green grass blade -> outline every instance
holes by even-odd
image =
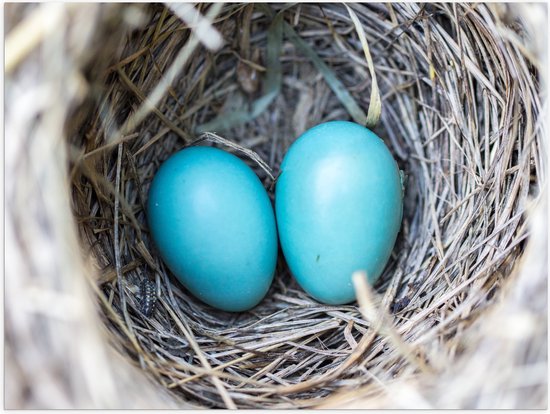
[[[280,92],[282,81],[282,70],[280,58],[283,40],[283,12],[278,12],[268,30],[267,37],[267,57],[266,74],[263,81],[262,86],[263,95],[254,102],[250,111],[244,109],[240,110],[223,113],[211,121],[200,126],[195,131],[199,133],[226,130],[237,125],[250,121],[254,119],[264,112],[277,96]],[[266,14],[272,15],[270,12]]]
[[[354,99],[340,80],[336,76],[332,70],[324,62],[317,54],[294,30],[286,21],[284,24],[284,29],[285,33],[292,42],[302,53],[308,57],[323,76],[328,85],[335,94],[346,109],[354,121],[359,124],[363,125],[367,125],[367,116]]]

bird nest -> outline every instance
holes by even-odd
[[[537,251],[547,243],[545,234],[535,231],[546,222],[545,189],[546,153],[539,75],[542,62],[536,40],[526,32],[527,19],[541,12],[534,6],[523,14],[505,6],[479,4],[231,4],[199,5],[105,5],[69,6],[61,13],[65,30],[44,40],[43,52],[51,62],[43,67],[45,75],[36,73],[42,55],[8,58],[7,65],[13,64],[13,94],[25,79],[56,74],[64,104],[47,126],[67,139],[50,145],[27,142],[33,151],[15,171],[26,171],[35,187],[56,197],[43,209],[31,208],[38,234],[55,234],[47,239],[27,234],[17,246],[33,246],[33,250],[15,249],[22,262],[71,269],[72,278],[87,280],[78,293],[84,299],[91,291],[100,319],[92,312],[83,319],[89,325],[102,323],[98,348],[108,344],[108,357],[98,359],[95,368],[75,357],[86,372],[105,369],[101,363],[119,368],[111,377],[113,390],[125,383],[130,396],[165,389],[147,402],[151,406],[269,408],[357,406],[364,407],[543,407],[546,400],[546,270]],[[273,283],[264,300],[249,312],[229,313],[212,308],[192,296],[164,266],[151,240],[145,210],[149,185],[160,164],[175,152],[189,145],[212,145],[236,153],[256,171],[272,198],[280,163],[291,143],[309,127],[331,120],[351,120],[368,126],[384,140],[406,176],[403,223],[392,255],[377,285],[356,284],[357,302],[340,306],[321,305],[295,283],[281,255]],[[84,391],[68,391],[67,405],[131,406],[121,395],[100,390],[95,379],[78,382]],[[17,343],[29,339],[9,317],[7,321],[7,353],[17,355]],[[65,173],[50,179],[28,163],[42,154]],[[13,235],[23,231],[18,217],[30,208],[22,195],[6,205],[14,220]],[[81,254],[36,258],[39,242],[49,252],[75,242]],[[122,375],[133,367],[149,379],[133,385]],[[28,363],[17,358],[17,372],[30,383]],[[39,385],[28,385],[35,405],[40,405]],[[47,321],[43,329],[55,345],[55,327]],[[10,17],[24,21],[28,9],[22,6]],[[63,214],[63,199],[70,207],[74,220]],[[72,335],[73,346],[81,350],[83,338]],[[13,103],[32,105],[37,101],[28,97]],[[57,285],[75,283],[57,274]],[[525,321],[505,311],[518,308]],[[494,373],[500,373],[516,382],[502,382]],[[91,24],[77,24],[89,13]]]

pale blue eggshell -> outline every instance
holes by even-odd
[[[332,121],[314,127],[307,131],[291,145],[281,165],[281,173],[276,184],[276,214],[281,247],[291,272],[303,289],[320,302],[331,304],[345,304],[355,300],[355,293],[352,283],[352,272],[359,270],[365,270],[371,283],[375,282],[382,272],[390,256],[401,225],[403,198],[399,168],[384,142],[373,132],[355,123],[343,121]]]
[[[278,246],[275,217],[271,202],[265,189],[256,174],[237,156],[213,147],[190,147],[176,153],[163,163],[154,178],[150,188],[147,210],[149,228],[157,249],[166,265],[188,290],[207,304],[225,311],[242,311],[252,308],[260,302],[267,292],[273,279],[277,258]]]

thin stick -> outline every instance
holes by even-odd
[[[119,200],[121,176],[122,161],[123,143],[118,144],[117,166],[116,170],[115,197],[114,208],[114,249],[115,265],[117,277],[117,281],[123,314],[130,333],[133,336],[133,330],[131,320],[127,310],[125,293],[123,279],[120,251],[119,220]]]

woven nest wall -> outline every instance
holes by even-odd
[[[6,310],[5,325],[6,407],[116,407],[285,408],[307,407],[420,408],[544,408],[547,404],[547,219],[545,91],[547,10],[545,5],[425,4],[221,5],[10,5],[6,7]],[[258,173],[271,197],[282,158],[292,141],[315,124],[338,119],[367,124],[385,141],[407,177],[402,228],[388,265],[376,286],[357,285],[357,302],[342,307],[318,304],[295,283],[281,255],[274,281],[265,299],[251,311],[231,314],[213,309],[190,295],[164,266],[149,237],[144,208],[151,179],[165,158],[187,145],[214,145],[239,155]]]

